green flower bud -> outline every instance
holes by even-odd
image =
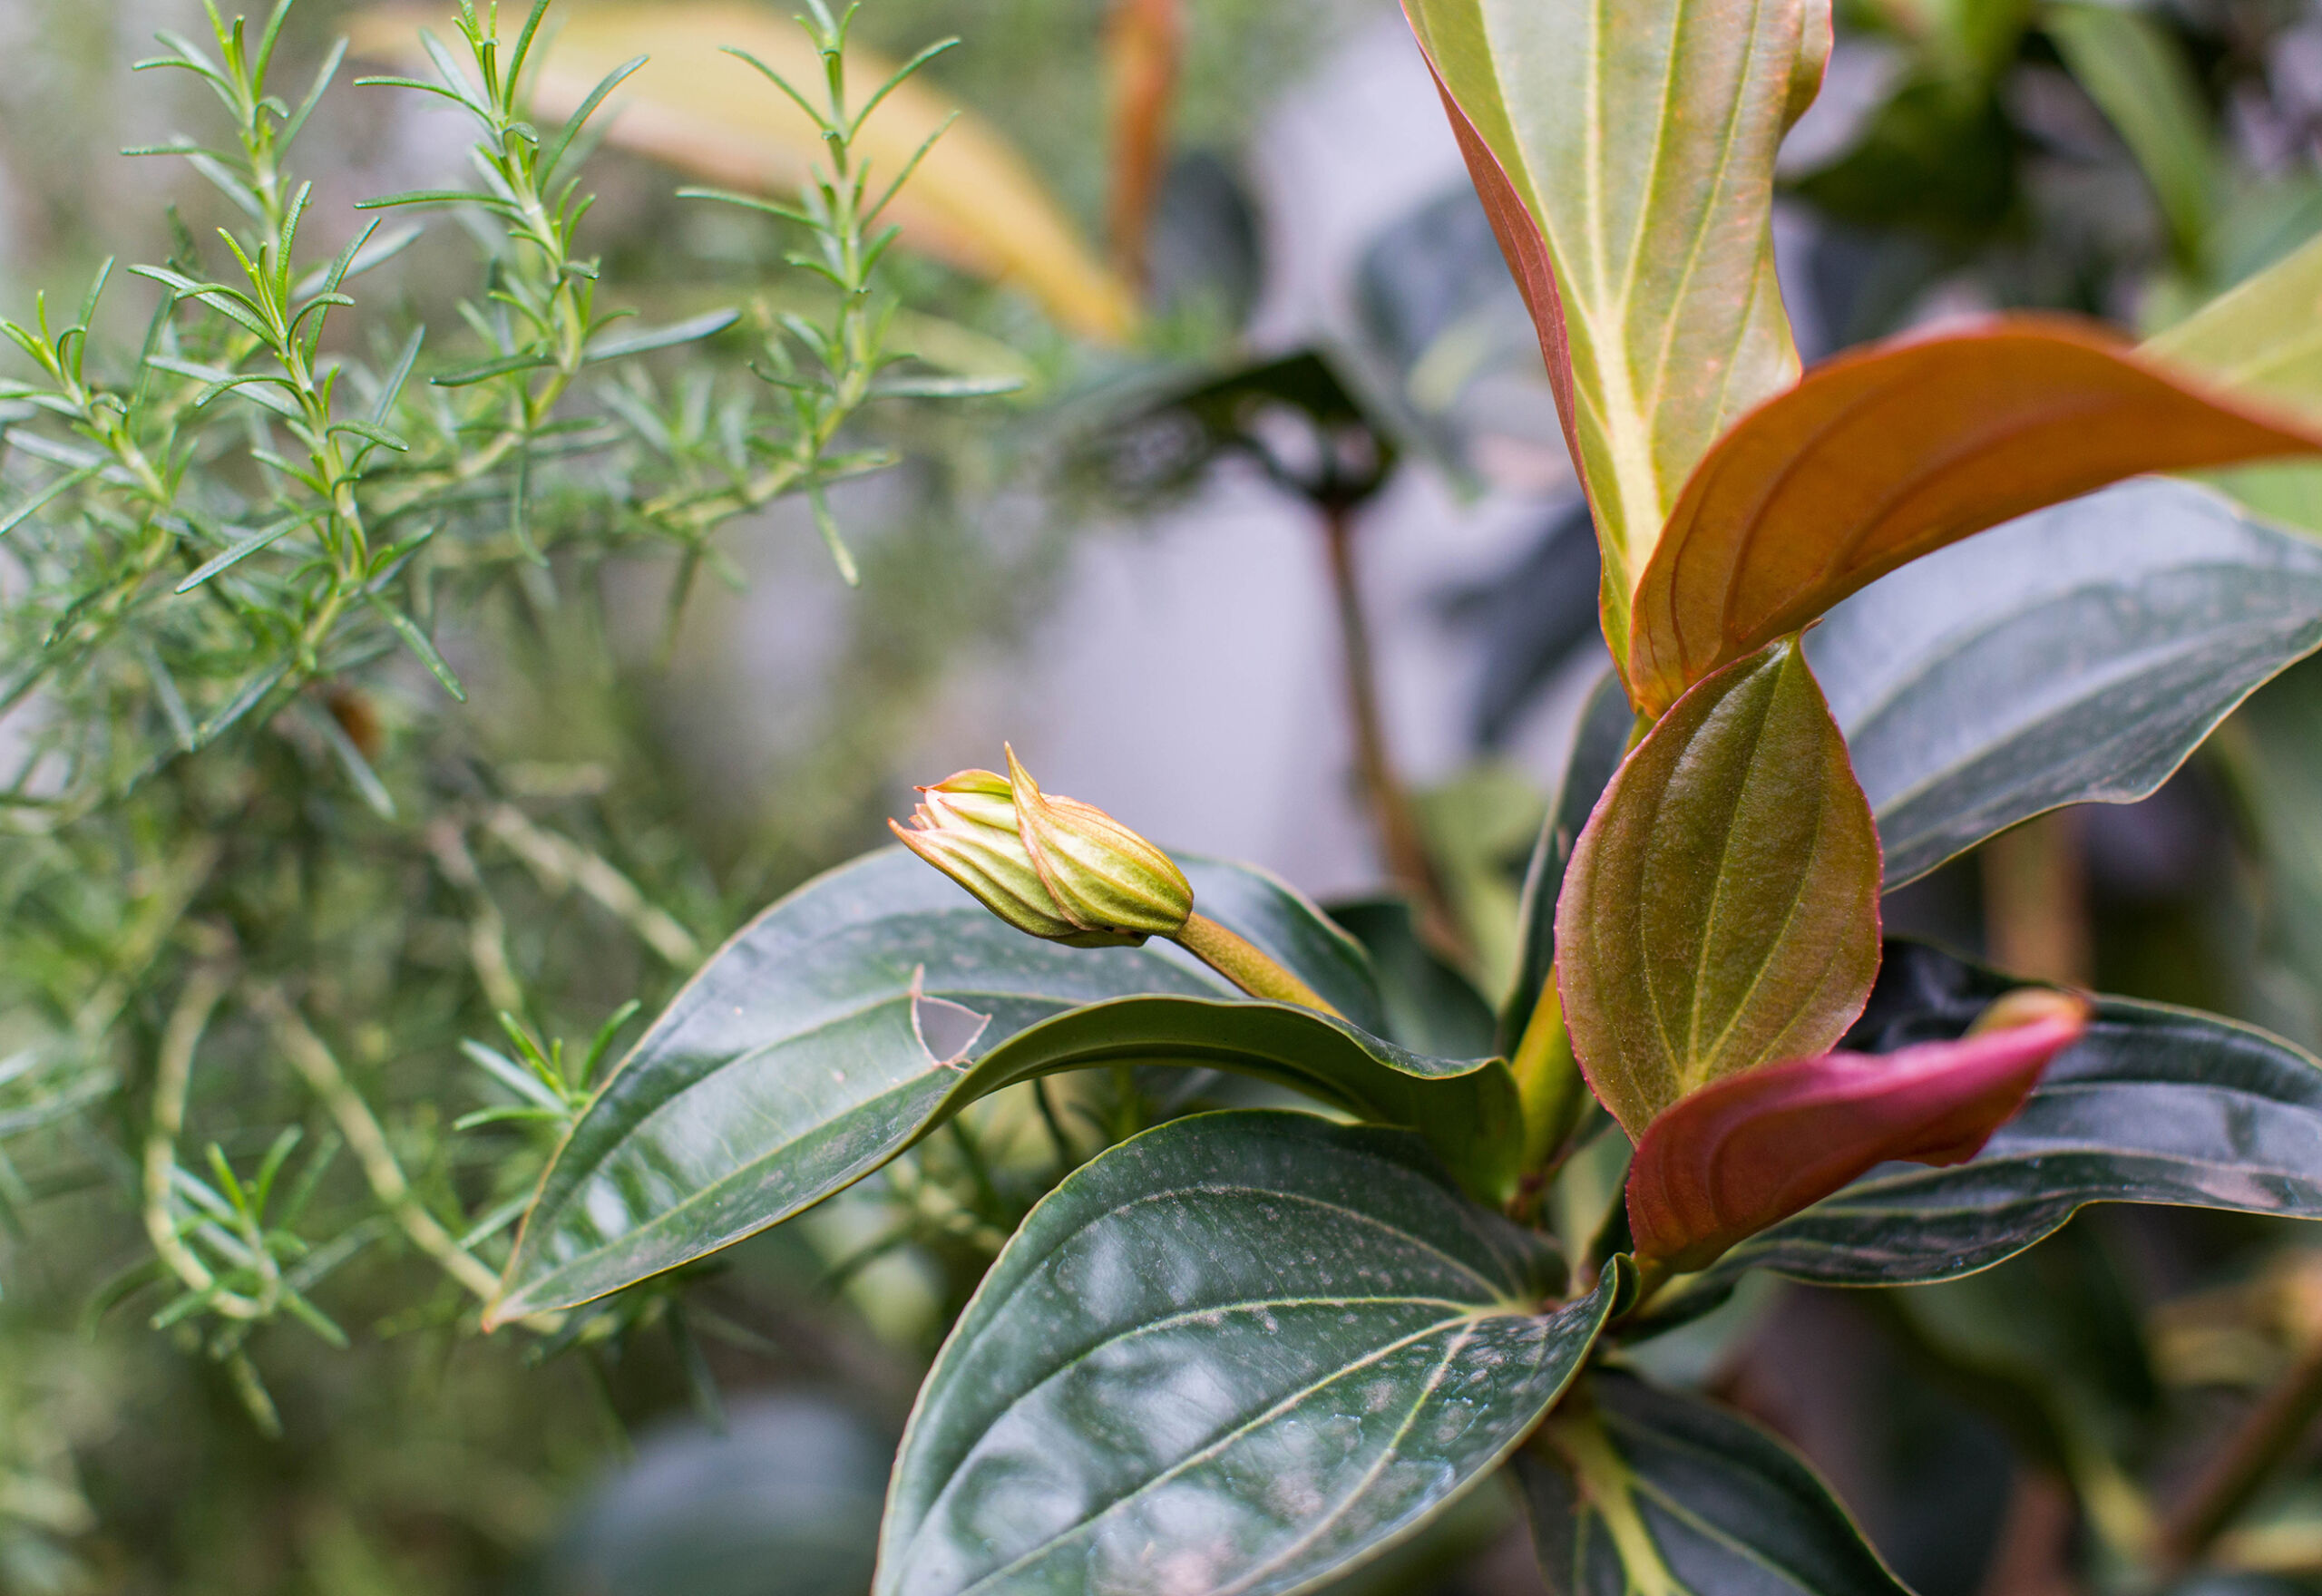
[[[890,827],[907,847],[962,886],[1006,922],[1029,934],[1078,947],[1137,945],[1154,933],[1172,937],[1185,927],[1192,910],[1192,888],[1167,855],[1100,810],[1071,799],[1046,796],[1010,751],[1010,775],[978,770],[963,771],[927,788],[908,828],[891,821]]]
[[[1059,913],[1083,929],[1173,937],[1184,928],[1193,910],[1193,892],[1185,875],[1166,853],[1101,810],[1072,799],[1046,797],[1010,749],[1005,747],[1020,836]]]

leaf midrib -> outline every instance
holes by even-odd
[[[1078,1523],[1029,1550],[1006,1565],[961,1588],[956,1596],[972,1596],[1089,1531],[1120,1509],[1194,1468],[1216,1457],[1231,1445],[1341,1381],[1355,1376],[1397,1352],[1452,1328],[1462,1328],[1468,1333],[1484,1319],[1518,1317],[1500,1311],[1465,1314],[1440,1321],[1390,1342],[1289,1393],[1266,1410],[1230,1428],[1184,1458],[1083,1517]],[[906,1548],[906,1560],[944,1497],[940,1493]],[[1421,1405],[1440,1377],[1440,1364],[1437,1376],[1422,1387]],[[1408,1417],[1397,1436],[1408,1431]]]

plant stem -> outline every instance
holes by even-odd
[[[254,995],[252,1007],[266,1016],[292,1065],[324,1104],[358,1162],[374,1193],[408,1238],[470,1292],[487,1303],[497,1295],[498,1280],[493,1272],[461,1247],[414,1194],[380,1125],[328,1048],[278,989],[267,987]]]
[[[1254,998],[1302,1006],[1335,1017],[1342,1017],[1337,1009],[1293,973],[1236,933],[1196,912],[1172,939]]]
[[[164,1028],[141,1166],[142,1221],[156,1255],[188,1289],[200,1293],[216,1288],[216,1277],[181,1241],[170,1204],[178,1137],[181,1131],[195,1055],[210,1017],[227,990],[227,982],[213,969],[197,968],[189,978]],[[255,1319],[265,1312],[260,1303],[234,1292],[219,1290],[210,1303],[211,1310],[229,1319]]]
[[[1326,501],[1322,506],[1330,572],[1341,635],[1344,688],[1353,728],[1358,780],[1377,832],[1390,877],[1412,898],[1419,910],[1420,929],[1430,942],[1464,960],[1467,942],[1447,902],[1407,790],[1397,774],[1390,755],[1378,695],[1374,656],[1353,560],[1353,505]]]
[[[2202,1556],[2304,1439],[2322,1408],[2322,1337],[2317,1337],[2278,1385],[2260,1401],[2165,1521],[2160,1542],[2160,1558],[2164,1570],[2173,1572],[2190,1566]]]
[[[1981,857],[1987,945],[1994,964],[2015,974],[2075,986],[2086,986],[2092,978],[2093,958],[2078,822],[2068,810],[2037,817],[1986,843]]]

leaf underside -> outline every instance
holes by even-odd
[[[1849,766],[1846,747],[1794,639],[1772,647],[1706,681],[1655,725],[1622,768],[1581,837],[1566,873],[1556,924],[1560,988],[1576,1054],[1598,1096],[1634,1140],[1655,1115],[1686,1092],[1745,1068],[1826,1051],[1858,1014],[1878,968],[1879,852],[1868,808]]]
[[[1637,585],[1625,665],[1633,697],[1642,710],[1657,715],[1695,681],[1812,620],[1878,577],[1959,539],[2141,472],[2186,471],[2316,451],[2322,432],[2249,407],[2123,344],[2101,325],[2053,316],[2007,316],[1969,331],[1890,343],[1828,361],[1721,437],[1689,478]]]
[[[1713,441],[1748,408],[1793,381],[1799,363],[1774,271],[1771,226],[1773,159],[1782,133],[1812,98],[1830,44],[1828,0],[1768,0],[1748,6],[1652,0],[1591,5],[1520,0],[1405,0],[1406,14],[1434,70],[1471,173],[1537,326],[1567,435],[1604,542],[1606,634],[1621,647],[1631,588],[1687,474]]]

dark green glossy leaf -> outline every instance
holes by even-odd
[[[707,1253],[790,1215],[881,1166],[968,1101],[1029,1075],[1091,1062],[1168,1060],[1227,1066],[1303,1086],[1339,1106],[1400,1121],[1423,1114],[1452,1157],[1486,1153],[1508,1092],[1504,1066],[1421,1058],[1376,1039],[1385,1021],[1361,951],[1280,882],[1239,866],[1187,861],[1200,908],[1259,945],[1326,996],[1352,1023],[1245,1000],[1206,968],[1158,941],[1137,949],[1069,949],[1016,933],[932,870],[896,848],[826,874],[776,905],[718,953],[639,1041],[559,1150],[530,1212],[494,1313],[498,1319],[588,1299]],[[1062,1012],[1125,997],[1167,998],[1078,1015],[1059,1031],[1037,1028]],[[1420,1077],[1433,1077],[1442,1101],[1418,1104]],[[1502,1152],[1475,1168],[1504,1168],[1514,1155]]]
[[[1560,1395],[1627,1285],[1616,1270],[1590,1298],[1544,1312],[1564,1273],[1547,1243],[1463,1199],[1410,1134],[1279,1112],[1240,1111],[1175,1121],[1117,1146],[1078,1172],[1037,1207],[987,1277],[937,1360],[903,1440],[882,1538],[877,1596],[1081,1596],[1085,1591],[1226,1591],[1269,1596],[1305,1590],[1420,1527],[1506,1456]]]
[[[1806,643],[1878,822],[1888,889],[1913,880],[2008,826],[2068,803],[2137,801],[2157,789],[2246,696],[2322,641],[2322,549],[2240,515],[2226,499],[2179,482],[2138,480],[2053,508],[1917,560],[1844,602]]]
[[[2019,1117],[1999,1130],[1975,1161],[1946,1169],[1888,1164],[1818,1205],[1742,1243],[1699,1280],[1691,1298],[1726,1289],[1743,1270],[1761,1266],[1803,1280],[1854,1285],[1917,1283],[1956,1278],[1999,1262],[2047,1237],[2088,1202],[2122,1202],[2210,1208],[2300,1218],[2322,1218],[2322,1066],[2293,1045],[2252,1027],[2186,1009],[2105,998],[2082,1040],[2054,1061]],[[1872,1002],[1845,1045],[1873,1053],[1960,1035],[1992,998],[2015,983],[1922,945],[1891,941]]]
[[[1858,1014],[1877,972],[1878,849],[1869,811],[1820,690],[1792,637],[1712,674],[1669,709],[1620,768],[1574,850],[1555,920],[1559,983],[1574,1052],[1596,1095],[1634,1141],[1660,1112],[1689,1091],[1763,1064],[1810,1056],[1829,1048]]]
[[[1555,957],[1555,915],[1566,869],[1578,837],[1623,759],[1635,720],[1618,674],[1608,670],[1596,685],[1582,712],[1560,784],[1533,852],[1526,877],[1520,911],[1520,941],[1516,982],[1499,1017],[1498,1051],[1510,1057],[1553,974]]]
[[[1739,1416],[1697,1397],[1660,1390],[1624,1374],[1592,1375],[1552,1416],[1518,1464],[1543,1572],[1555,1596],[1909,1596],[1822,1481],[1788,1447]]]
[[[1276,1081],[1368,1121],[1416,1128],[1477,1196],[1492,1202],[1506,1202],[1520,1172],[1519,1107],[1508,1067],[1497,1058],[1446,1059],[1409,1052],[1342,1023],[1284,1005],[1166,998],[1126,998],[1069,1010],[1016,1035],[963,1071],[940,1113],[1009,1084],[1062,1070],[1117,1064],[1220,1068]]]

